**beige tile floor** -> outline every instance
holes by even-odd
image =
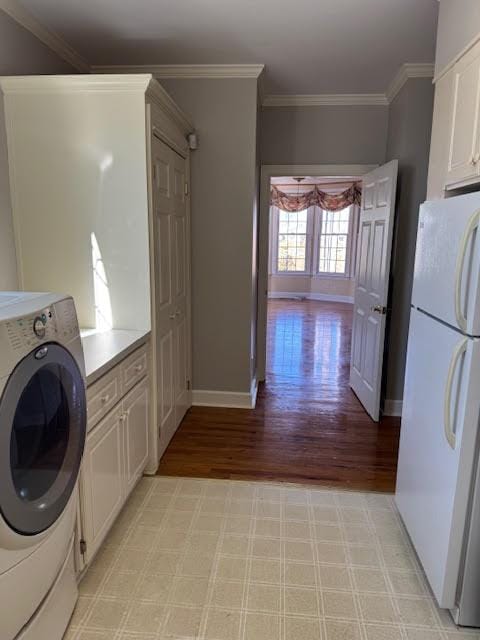
[[[289,485],[161,477],[141,480],[80,586],[80,598],[65,639],[70,640],[164,640],[169,639],[234,640],[480,640],[480,633],[457,629],[447,614],[437,609],[399,519],[390,495],[352,493]]]

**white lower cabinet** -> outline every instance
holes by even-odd
[[[123,400],[124,416],[124,440],[125,462],[125,482],[127,494],[131,491],[145,468],[148,456],[149,416],[150,411],[149,402],[149,389],[147,379],[143,379]]]
[[[122,408],[120,407],[107,416],[87,437],[81,476],[82,549],[84,562],[88,563],[94,555],[123,505],[125,492],[123,477],[123,417]]]
[[[93,426],[89,423],[89,427],[80,477],[80,513],[79,517],[80,553],[79,571],[83,570],[95,555],[147,464],[150,421],[150,397],[149,378],[145,376],[147,369],[146,364],[142,371],[143,378],[135,381],[133,388],[128,385],[121,385],[118,403],[102,420]],[[93,392],[89,397],[94,411],[96,397],[113,378],[124,379],[133,357],[146,357],[146,349],[143,347],[117,366],[92,386]],[[91,403],[87,402],[87,413]]]

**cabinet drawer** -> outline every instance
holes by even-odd
[[[121,366],[122,374],[123,392],[125,393],[135,386],[135,384],[147,375],[148,365],[147,350],[145,345],[125,359]]]
[[[121,387],[121,374],[120,367],[116,367],[87,389],[87,420],[88,430],[90,430],[120,401],[122,396]]]

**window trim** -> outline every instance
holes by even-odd
[[[323,210],[316,206],[312,206],[307,209],[306,257],[305,262],[306,269],[302,271],[278,271],[278,262],[279,222],[279,208],[275,206],[270,206],[270,236],[269,275],[284,277],[311,277],[321,279],[344,279],[349,280],[355,277],[355,260],[356,237],[358,222],[358,207],[350,205],[349,227],[347,238],[347,245],[346,268],[344,273],[336,273],[322,272],[318,270],[320,238],[323,220]]]

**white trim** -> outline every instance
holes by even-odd
[[[385,94],[375,94],[299,94],[283,95],[279,94],[267,95],[263,98],[262,106],[267,107],[282,107],[301,106],[305,107],[330,106],[344,106],[367,105],[388,106],[388,101]]]
[[[193,65],[181,64],[163,65],[93,65],[91,68],[92,72],[99,73],[150,73],[157,78],[182,78],[186,79],[201,78],[219,79],[226,78],[258,78],[264,69],[264,64],[203,64]]]
[[[231,392],[207,390],[193,390],[192,397],[192,402],[193,406],[223,407],[228,408],[236,408],[251,409],[255,408],[257,389],[256,379],[252,383],[252,390],[249,392]]]
[[[297,299],[304,300],[302,299],[331,302],[339,302],[353,304],[354,300],[352,296],[330,294],[314,293],[310,292],[306,293],[296,292],[288,292],[268,291],[268,299]]]
[[[322,106],[359,106],[363,105],[378,106],[388,106],[392,102],[407,80],[411,78],[434,78],[434,64],[428,63],[406,63],[401,66],[388,87],[385,93],[349,94],[293,94],[289,95],[275,94],[265,96],[262,103],[262,107],[306,107],[311,106],[315,107]],[[469,48],[475,44],[471,43]]]
[[[34,16],[15,0],[0,0],[0,8],[20,25],[31,33],[60,57],[79,71],[86,73],[90,72],[90,67],[87,61],[71,46],[56,33],[42,25]]]
[[[403,401],[399,400],[385,399],[384,406],[383,415],[387,416],[402,417],[402,409]]]
[[[389,104],[393,101],[409,78],[433,78],[434,74],[434,64],[426,63],[405,63],[400,68],[390,84],[386,92],[386,97]]]
[[[138,74],[125,76],[112,74],[108,75],[82,75],[47,75],[25,76],[6,76],[0,77],[0,87],[5,94],[32,93],[58,93],[79,91],[102,92],[125,91],[146,91],[152,81],[152,74]]]

